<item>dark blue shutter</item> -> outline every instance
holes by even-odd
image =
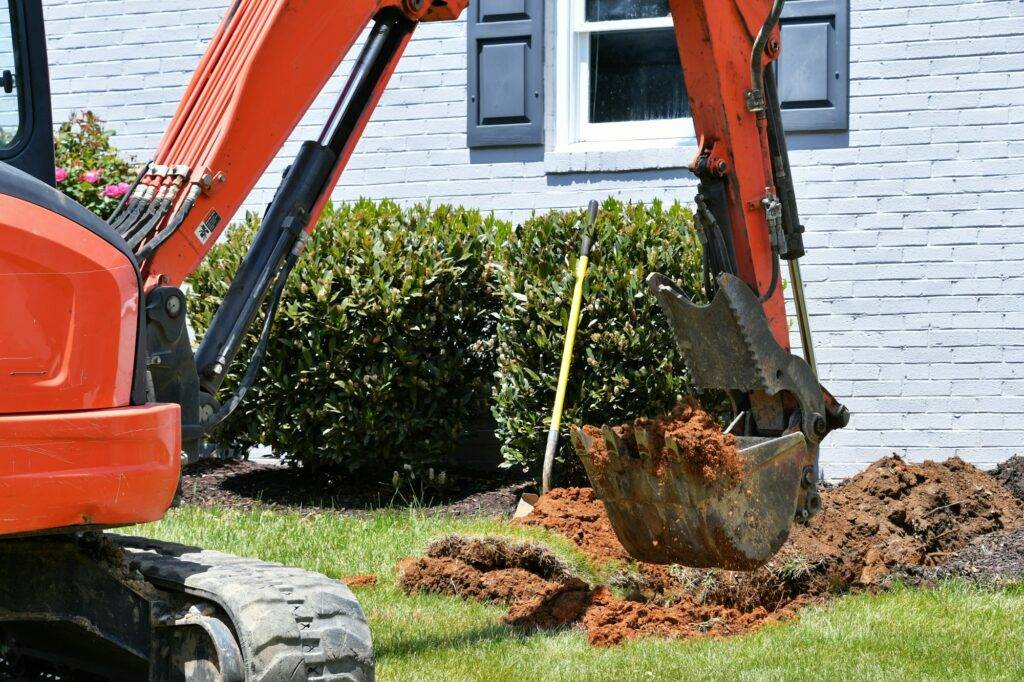
[[[543,46],[544,0],[473,0],[468,10],[468,146],[472,148],[492,146],[541,145],[544,140]]]
[[[782,15],[782,53],[778,63],[778,77],[784,124],[786,132],[847,130],[849,109],[849,0],[788,0]]]

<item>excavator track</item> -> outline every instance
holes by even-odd
[[[110,537],[126,551],[130,564],[158,589],[181,593],[214,603],[225,611],[230,619],[243,657],[247,682],[279,682],[305,680],[312,682],[361,682],[374,679],[374,657],[370,631],[363,612],[352,592],[342,582],[299,569],[218,552],[136,537]]]
[[[173,543],[109,534],[88,533],[78,536],[34,538],[5,542],[0,562],[0,673],[13,662],[33,668],[33,661],[58,674],[34,679],[89,679],[239,682],[361,682],[374,680],[375,661],[370,631],[362,610],[352,592],[342,582],[296,568]]]

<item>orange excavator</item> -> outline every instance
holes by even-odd
[[[40,659],[60,669],[127,680],[366,680],[374,676],[371,636],[357,600],[343,584],[305,571],[189,547],[96,532],[161,519],[176,497],[182,461],[197,455],[202,439],[237,407],[256,377],[282,290],[398,61],[420,23],[458,19],[469,0],[237,0],[229,7],[157,150],[112,218],[103,221],[53,188],[53,143],[41,0],[14,0],[10,6],[16,68],[3,74],[4,96],[18,101],[18,132],[0,148],[0,447],[0,661],[9,668]],[[804,250],[772,67],[782,49],[778,24],[784,0],[670,0],[699,143],[692,169],[700,180],[697,219],[704,248],[709,306],[695,306],[667,279],[653,274],[649,283],[667,315],[697,385],[729,391],[738,416],[733,424],[746,464],[742,485],[724,495],[680,471],[660,481],[640,480],[636,453],[618,452],[601,492],[624,545],[643,560],[745,569],[765,563],[786,538],[791,523],[817,511],[818,444],[849,415],[818,383],[812,363],[791,354],[780,261],[787,261],[806,358],[812,349],[797,262]],[[365,31],[365,42],[320,136],[301,144],[212,323],[197,350],[189,341],[184,280],[195,271],[335,70]],[[243,379],[232,395],[221,395],[222,383],[261,310],[260,341],[241,371]],[[495,4],[480,0],[468,12]]]

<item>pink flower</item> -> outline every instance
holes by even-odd
[[[68,177],[68,172],[66,169],[59,167],[55,167],[55,178],[56,182],[61,182],[65,181]]]
[[[79,176],[79,180],[86,183],[95,184],[99,183],[102,175],[101,171],[97,169],[84,172]]]
[[[114,198],[119,198],[128,192],[130,188],[130,184],[123,182],[115,184],[110,184],[105,187],[102,193],[103,197]]]

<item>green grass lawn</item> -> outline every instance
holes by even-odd
[[[950,582],[935,590],[901,588],[883,595],[846,597],[827,607],[806,609],[798,622],[769,627],[751,635],[725,640],[678,641],[646,640],[602,650],[589,647],[583,634],[573,630],[524,636],[498,623],[504,609],[452,598],[422,595],[407,596],[395,587],[395,562],[407,555],[421,552],[430,539],[446,532],[499,533],[545,541],[591,578],[597,573],[568,542],[537,530],[511,527],[486,519],[438,520],[411,509],[351,518],[330,514],[303,515],[265,511],[242,512],[186,508],[173,511],[164,521],[131,530],[136,533],[302,567],[337,578],[366,573],[378,574],[378,586],[356,590],[373,627],[380,680],[501,680],[535,682],[543,680],[844,679],[1024,679],[1024,587],[997,591]]]

